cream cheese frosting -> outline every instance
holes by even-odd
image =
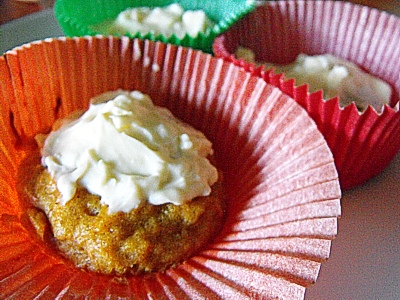
[[[143,200],[155,205],[167,203],[181,204],[198,196],[206,196],[210,194],[212,185],[218,180],[218,171],[207,158],[213,154],[212,143],[199,131],[175,118],[169,110],[154,105],[150,97],[138,91],[131,92],[119,90],[105,93],[94,98],[88,110],[78,118],[65,124],[47,136],[42,149],[42,163],[56,181],[58,189],[62,195],[61,204],[64,204],[73,197],[79,185],[85,188],[91,193],[100,196],[102,203],[108,205],[109,213],[121,211],[126,212],[138,207]]]
[[[129,8],[121,12],[117,17],[115,21],[104,27],[108,34],[118,34],[122,35],[128,33],[133,35],[140,31],[144,35],[151,32],[156,36],[161,34],[167,37],[171,36],[174,34],[181,39],[187,34],[195,38],[200,32],[205,32],[208,27],[212,26],[213,22],[207,17],[204,11],[200,10],[189,10],[185,11],[179,4],[175,3],[164,7],[157,7],[153,8],[149,7],[145,7]]]
[[[286,65],[279,65],[268,63],[262,63],[267,68],[274,68],[275,73],[284,73],[287,79],[291,78],[295,79],[297,85],[308,84],[310,92],[314,92],[318,90],[323,90],[325,100],[338,96],[342,107],[354,102],[360,111],[364,111],[370,104],[376,111],[380,112],[385,104],[389,104],[391,98],[392,90],[389,84],[382,80],[372,75],[365,72],[352,62],[327,54],[310,56],[305,54],[300,54],[293,63]],[[251,62],[255,62],[254,53],[249,49],[240,47],[236,54],[240,58],[245,59]]]

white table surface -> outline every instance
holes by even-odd
[[[400,299],[400,157],[400,153],[382,173],[365,184],[352,190],[343,193],[342,202],[342,216],[339,222],[339,229],[337,238],[333,241],[330,259],[322,265],[319,278],[316,284],[308,289],[306,293],[306,299],[339,299],[344,300],[349,299],[369,299],[396,300]]]

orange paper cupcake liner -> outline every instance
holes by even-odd
[[[329,257],[331,241],[337,234],[337,219],[340,215],[340,190],[338,176],[330,149],[315,124],[295,101],[276,87],[232,64],[195,50],[162,43],[136,39],[108,37],[84,37],[51,39],[17,48],[0,58],[0,76],[2,107],[0,129],[2,138],[0,150],[0,191],[0,298],[35,299],[88,297],[95,299],[117,298],[190,299],[238,298],[243,299],[266,298],[303,299],[306,287],[316,281],[321,264]],[[107,276],[79,269],[38,238],[24,216],[28,204],[18,197],[17,174],[19,165],[29,149],[20,146],[40,132],[47,132],[56,119],[88,106],[90,98],[103,92],[118,89],[139,90],[150,95],[154,102],[171,110],[177,117],[199,129],[213,142],[217,164],[224,174],[227,203],[226,221],[221,233],[200,252],[177,267],[166,271],[139,276]]]
[[[400,150],[400,114],[399,110],[400,76],[400,62],[397,58],[400,54],[400,19],[392,15],[371,8],[340,1],[272,1],[259,5],[255,10],[237,23],[213,42],[214,54],[242,67],[254,75],[261,77],[267,82],[276,86],[295,99],[302,107],[306,109],[326,139],[335,159],[342,189],[350,189],[363,183],[377,175],[387,166]],[[317,92],[307,96],[307,86],[295,88],[292,80],[286,81],[282,75],[276,75],[270,70],[263,70],[250,63],[236,58],[235,53],[238,46],[248,47],[255,52],[256,60],[281,64],[291,63],[301,52],[311,55],[327,53],[352,61],[370,73],[388,82],[393,88],[391,106],[385,105],[379,114],[371,106],[361,114],[353,103],[343,108],[339,106],[338,99],[324,100],[321,93]]]

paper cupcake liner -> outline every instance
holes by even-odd
[[[255,10],[233,26],[228,31],[216,38],[213,47],[215,55],[242,67],[253,74],[278,87],[294,98],[302,107],[306,109],[326,139],[335,159],[342,189],[350,189],[365,182],[382,172],[400,150],[400,114],[398,106],[400,87],[400,62],[397,58],[400,54],[400,19],[392,15],[370,8],[340,1],[272,1],[258,5]],[[283,76],[274,74],[270,71],[264,71],[245,61],[235,58],[235,52],[239,45],[252,49],[258,61],[262,61],[283,64],[291,62],[301,53],[312,55],[327,53],[352,61],[367,71],[391,84],[393,91],[391,106],[385,106],[379,114],[371,106],[361,114],[353,104],[344,108],[340,107],[337,99],[325,101],[319,92],[307,96],[307,86],[295,88],[292,80],[286,82]]]
[[[144,1],[142,0],[94,1],[82,0],[60,0],[55,3],[55,15],[62,29],[67,36],[79,36],[103,34],[105,33],[95,29],[92,26],[117,18],[118,14],[128,8],[141,7],[164,7],[174,2],[179,4],[186,10],[203,10],[209,18],[213,20],[214,24],[211,28],[195,37],[187,35],[183,38],[179,38],[176,36],[168,37],[163,35],[145,34],[139,33],[126,35],[132,38],[141,38],[194,48],[210,53],[212,52],[212,44],[215,37],[222,33],[243,16],[254,9],[255,5],[255,1],[241,0],[222,1],[206,0],[185,0],[181,1],[159,0]]]
[[[0,132],[2,137],[0,151],[0,192],[0,298],[36,299],[86,297],[96,299],[119,298],[174,299],[248,299],[263,298],[302,299],[307,286],[316,281],[321,264],[329,257],[331,241],[337,234],[337,219],[340,215],[340,190],[338,176],[330,149],[315,124],[298,104],[279,89],[229,63],[192,49],[147,40],[109,37],[85,37],[52,39],[23,46],[7,53],[0,58],[2,107]],[[86,109],[90,98],[100,93],[119,88],[129,90],[139,90],[150,95],[156,104],[169,108],[177,117],[203,131],[213,143],[217,165],[223,171],[227,203],[226,221],[220,234],[200,252],[177,267],[166,271],[139,276],[106,276],[76,268],[68,261],[38,238],[24,218],[26,204],[18,197],[16,184],[18,167],[28,150],[20,147],[21,140],[30,139],[40,132],[46,132],[57,118],[63,117],[77,109]],[[40,58],[41,64],[32,64]],[[33,75],[38,77],[34,80],[29,80]]]

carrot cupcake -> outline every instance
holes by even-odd
[[[329,258],[331,241],[337,235],[337,219],[340,215],[340,190],[338,176],[329,147],[314,123],[296,101],[276,87],[232,64],[192,49],[146,40],[109,37],[48,39],[17,48],[0,58],[1,114],[0,174],[1,178],[0,225],[0,246],[2,250],[0,274],[0,293],[3,298],[54,298],[58,297],[129,298],[266,298],[303,299],[306,287],[315,282],[322,262]],[[207,226],[222,214],[217,198],[222,194],[224,202],[223,219],[213,226],[212,234],[202,246],[183,256],[183,260],[149,269],[134,268],[134,272],[117,271],[109,272],[77,264],[74,258],[67,258],[59,248],[65,246],[57,238],[62,232],[56,223],[61,221],[63,212],[49,213],[56,202],[65,209],[75,201],[75,207],[86,211],[84,215],[76,210],[66,222],[73,227],[78,241],[83,237],[76,232],[87,223],[74,223],[78,215],[98,221],[98,215],[111,216],[116,211],[124,222],[119,229],[94,222],[91,230],[85,231],[94,239],[95,231],[123,234],[130,227],[124,215],[135,209],[178,210],[185,206],[168,207],[161,205],[156,207],[115,205],[101,195],[94,200],[77,188],[72,198],[63,196],[63,184],[59,185],[58,199],[46,207],[40,199],[43,190],[37,189],[36,209],[21,193],[21,179],[28,178],[28,182],[43,182],[46,187],[57,185],[58,176],[48,177],[39,161],[39,176],[27,171],[27,160],[39,150],[34,140],[38,135],[58,132],[58,122],[77,110],[90,111],[90,99],[106,92],[119,90],[129,99],[132,90],[148,96],[156,106],[167,109],[182,122],[188,123],[200,137],[206,137],[212,144],[213,153],[204,151],[213,165],[222,176],[210,180],[211,193],[204,197],[212,200],[205,208],[213,220],[206,219]],[[188,207],[177,214],[187,222],[196,219],[196,211],[204,208]],[[196,243],[204,232],[190,231],[186,235]],[[59,162],[60,156],[46,151],[49,163]],[[147,244],[150,248],[160,242],[165,236],[156,235],[155,239]],[[166,229],[147,219],[143,223],[155,229]],[[185,136],[178,144],[187,149],[190,144]],[[176,241],[184,241],[184,228]],[[167,220],[168,230],[178,228]],[[125,254],[135,256],[129,245]],[[164,212],[156,216],[178,216]],[[91,247],[82,243],[83,253]],[[122,110],[111,110],[123,116]],[[186,247],[186,242],[173,247]],[[55,195],[47,191],[45,198]],[[106,255],[98,244],[102,257]],[[79,201],[74,196],[82,195]],[[66,229],[66,235],[73,229]],[[115,119],[116,124],[124,124]]]
[[[118,90],[105,93],[95,97],[88,110],[78,118],[66,121],[45,137],[37,136],[41,143],[41,165],[37,156],[36,163],[21,167],[21,177],[26,177],[19,183],[38,210],[28,212],[34,223],[43,232],[46,226],[50,226],[57,248],[77,266],[106,274],[119,274],[162,271],[183,261],[203,247],[221,228],[224,212],[223,193],[221,189],[221,176],[208,159],[213,153],[211,144],[202,133],[176,119],[168,110],[154,106],[150,98],[139,91],[130,92]],[[49,223],[43,222],[45,213]]]

